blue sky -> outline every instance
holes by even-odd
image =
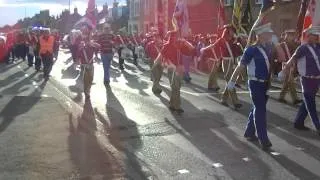
[[[20,19],[26,17],[24,16],[31,17],[37,13],[41,10],[50,9],[50,15],[56,15],[60,14],[63,9],[68,9],[68,5],[69,1],[67,0],[0,0],[0,27],[7,24],[12,25],[16,23]],[[73,8],[76,7],[78,8],[80,14],[84,14],[86,9],[88,0],[71,0],[71,12],[73,12]],[[98,9],[102,9],[102,5],[106,3],[111,7],[114,0],[96,0],[96,4],[98,5]],[[125,0],[118,0],[121,4],[125,3]]]

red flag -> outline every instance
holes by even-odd
[[[304,30],[312,26],[319,26],[320,24],[320,1],[316,0],[310,0],[305,16],[304,20],[303,29]],[[303,38],[304,40],[304,36],[303,34]]]

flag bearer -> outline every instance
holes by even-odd
[[[93,59],[95,51],[99,49],[101,46],[97,43],[93,41],[91,36],[90,35],[90,30],[87,26],[83,26],[81,30],[83,35],[82,39],[80,43],[78,52],[77,54],[81,63],[83,70],[83,81],[85,98],[90,100],[90,92],[94,76],[94,67],[93,63],[94,63]]]

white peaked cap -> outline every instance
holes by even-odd
[[[257,35],[264,33],[274,33],[274,32],[271,27],[271,23],[267,23],[267,24],[262,25],[254,28],[253,30],[256,34]]]

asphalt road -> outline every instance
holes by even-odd
[[[15,97],[40,97],[44,102],[34,101],[32,107],[25,109],[15,115],[15,119],[23,119],[24,123],[16,120],[10,123],[4,123],[6,128],[0,128],[0,142],[8,147],[0,150],[0,154],[5,154],[7,158],[3,158],[0,162],[8,162],[0,166],[0,170],[5,172],[5,179],[14,179],[24,173],[36,177],[44,177],[54,179],[60,175],[60,179],[89,177],[99,179],[211,179],[237,179],[241,180],[272,179],[278,180],[287,179],[302,179],[311,180],[320,179],[319,167],[320,163],[320,137],[313,132],[300,132],[293,129],[292,122],[297,110],[297,106],[279,103],[276,99],[279,95],[279,89],[275,88],[271,89],[268,104],[268,130],[273,146],[270,152],[263,152],[257,144],[248,142],[242,137],[246,123],[248,113],[251,107],[250,97],[246,88],[238,89],[239,98],[244,106],[239,110],[235,111],[232,107],[226,107],[219,104],[220,93],[208,93],[206,89],[207,77],[201,73],[192,73],[192,84],[184,84],[182,90],[182,108],[186,111],[182,116],[171,112],[167,109],[170,90],[167,76],[163,76],[161,84],[164,89],[163,93],[158,97],[152,94],[149,68],[143,61],[139,60],[139,66],[135,67],[130,61],[126,61],[126,70],[122,72],[118,70],[117,57],[114,58],[111,70],[111,89],[106,89],[103,84],[103,69],[100,61],[96,62],[94,83],[92,89],[90,102],[84,100],[80,70],[72,66],[70,55],[67,51],[62,50],[54,66],[51,78],[47,84],[42,84],[41,74],[34,74],[32,68],[27,68],[25,62],[0,68],[1,77],[0,81],[1,107],[5,109]],[[67,162],[66,168],[50,168],[51,166],[59,167],[59,162],[51,160],[40,162],[30,158],[33,165],[29,165],[21,155],[15,152],[12,143],[19,147],[19,152],[26,148],[22,141],[10,141],[11,135],[32,139],[39,139],[39,144],[35,142],[34,146],[42,146],[43,150],[35,151],[33,156],[48,156],[63,159]],[[56,143],[64,144],[63,147],[43,145],[46,131]],[[74,140],[80,138],[79,143],[69,144],[70,127],[81,127],[79,133],[73,133]],[[45,165],[43,169],[18,167],[10,161],[21,162],[27,166],[34,167]],[[40,103],[47,107],[40,112],[34,109]],[[68,150],[71,146],[80,149],[80,153]],[[33,127],[39,127],[37,131],[28,132]],[[313,128],[311,121],[307,120],[307,126]],[[220,87],[224,87],[223,81],[219,81]],[[35,118],[31,114],[42,114]],[[53,101],[60,105],[53,106]],[[83,141],[82,136],[89,139]],[[28,135],[36,132],[38,135]],[[44,174],[45,168],[48,174]]]

